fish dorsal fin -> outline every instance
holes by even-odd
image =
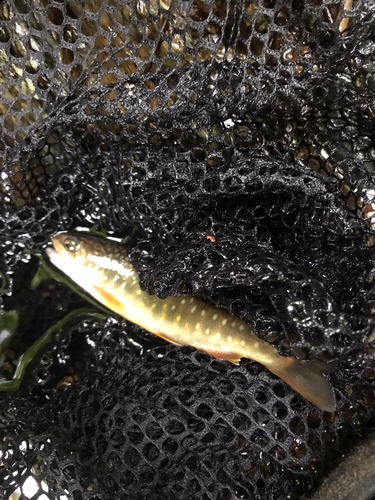
[[[116,298],[113,294],[105,290],[94,285],[93,284],[94,291],[95,289],[95,294],[98,300],[110,309],[116,312],[121,313],[125,311],[126,307],[123,303]]]

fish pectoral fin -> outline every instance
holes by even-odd
[[[126,308],[122,302],[117,299],[114,295],[107,291],[94,285],[93,284],[93,288],[95,289],[95,294],[100,302],[101,302],[106,306],[112,310],[119,313],[125,311]]]
[[[216,359],[225,360],[238,365],[240,361],[241,357],[237,354],[232,352],[221,351],[217,350],[213,350],[205,349],[205,352],[210,355],[216,358]]]

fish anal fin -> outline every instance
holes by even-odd
[[[152,331],[150,332],[156,335],[166,341],[175,345],[184,345],[182,344],[177,342],[166,335],[160,332],[156,331],[149,330]]]
[[[93,287],[95,290],[95,294],[100,302],[101,302],[110,309],[114,311],[119,313],[124,312],[126,308],[124,304],[120,301],[112,294],[103,289],[93,285]]]
[[[205,352],[210,355],[216,358],[216,359],[225,360],[238,365],[240,361],[241,357],[236,353],[223,351],[215,350],[205,349]]]

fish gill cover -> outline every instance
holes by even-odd
[[[190,348],[169,345],[120,318],[101,320],[83,314],[71,320],[33,360],[18,393],[0,393],[0,497],[51,499],[200,499],[207,500],[308,498],[343,454],[373,429],[375,413],[374,288],[374,238],[372,225],[375,159],[375,2],[362,0],[217,0],[81,1],[13,0],[0,4],[0,166],[0,222],[2,301],[0,374],[11,379],[19,356],[44,333],[87,302],[64,285],[51,280],[30,287],[38,266],[37,255],[58,231],[79,228],[95,229],[120,238],[128,237],[129,253],[146,291],[160,295],[199,294],[227,308],[239,318],[252,324],[259,337],[273,343],[282,355],[336,362],[337,370],[330,376],[337,400],[337,413],[322,413],[260,365],[244,359],[238,368]]]

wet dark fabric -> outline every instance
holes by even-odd
[[[323,413],[258,363],[243,359],[238,367],[189,348],[170,345],[124,320],[110,317],[105,323],[83,317],[70,322],[33,361],[18,394],[0,394],[0,498],[5,500],[20,486],[22,498],[29,498],[24,481],[32,474],[39,488],[33,499],[47,493],[49,498],[207,500],[308,498],[344,454],[372,430],[375,415],[374,286],[374,237],[371,223],[375,160],[375,5],[374,1],[332,2],[321,0],[172,1],[77,1],[54,2],[17,0],[0,4],[0,246],[0,271],[3,310],[17,310],[20,320],[15,337],[0,358],[0,375],[11,378],[18,357],[51,326],[86,302],[65,286],[49,280],[33,291],[29,286],[38,266],[37,256],[57,231],[91,228],[125,240],[144,289],[159,296],[199,294],[226,308],[237,317],[252,324],[258,337],[274,344],[282,355],[333,362],[338,369],[330,375],[337,402],[336,414]]]

